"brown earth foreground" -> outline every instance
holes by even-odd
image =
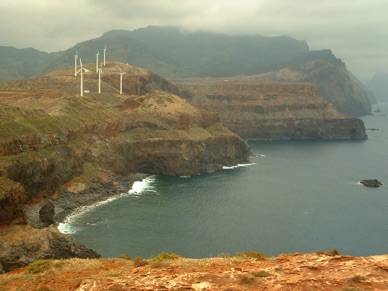
[[[281,255],[275,258],[258,257],[256,253],[244,253],[239,256],[202,259],[171,258],[162,254],[157,257],[146,260],[138,258],[132,260],[125,256],[113,259],[96,259],[44,260],[35,262],[28,267],[22,268],[0,276],[0,290],[230,290],[354,290],[388,290],[388,255],[384,255],[365,257],[356,257],[340,255],[333,253],[318,252],[311,254],[303,254]]]

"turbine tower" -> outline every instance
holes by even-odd
[[[103,58],[103,64],[105,67],[106,63],[105,60],[106,62],[106,45],[105,43],[105,48],[103,49],[104,53]]]
[[[83,69],[82,60],[80,57],[80,66],[81,66],[80,70],[79,70],[75,73],[78,74],[78,72],[81,72],[80,90],[80,95],[82,98],[84,90],[83,89]]]
[[[76,49],[76,54],[74,55],[75,59],[75,68],[74,75],[77,76],[77,64],[78,54]]]
[[[98,64],[99,54],[99,50],[96,55],[96,73],[98,73]]]
[[[98,70],[99,79],[98,86],[98,92],[100,95],[101,91],[101,82],[102,68],[102,63],[100,67]]]
[[[122,76],[127,72],[123,72],[121,69],[122,68],[119,68],[120,70],[120,95],[122,95],[122,81],[123,77]]]

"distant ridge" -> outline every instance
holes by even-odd
[[[100,37],[79,43],[73,47],[61,52],[49,54],[36,51],[34,57],[28,57],[27,51],[17,51],[21,55],[13,58],[19,61],[19,69],[15,70],[8,62],[0,61],[0,81],[35,76],[66,67],[72,66],[74,62],[74,54],[76,50],[84,62],[94,62],[96,52],[107,46],[107,60],[121,62],[144,68],[157,74],[170,79],[185,77],[229,77],[241,75],[255,75],[278,71],[287,68],[293,71],[300,72],[306,76],[293,81],[293,76],[285,76],[284,82],[310,82],[319,86],[320,94],[331,102],[342,112],[350,115],[357,116],[368,114],[371,109],[369,100],[363,88],[350,79],[345,64],[328,49],[319,51],[310,51],[307,42],[284,36],[272,37],[267,37],[259,35],[231,35],[202,31],[189,32],[175,27],[164,27],[151,26],[132,31],[120,30],[113,30],[105,33]]]

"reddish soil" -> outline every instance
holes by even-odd
[[[260,260],[249,258],[232,257],[228,258],[196,259],[183,259],[164,261],[115,259],[54,261],[49,269],[33,274],[29,273],[28,268],[19,269],[6,274],[0,275],[0,290],[230,290],[348,290],[388,290],[388,255],[374,256],[370,257],[332,256],[325,254],[293,254]]]

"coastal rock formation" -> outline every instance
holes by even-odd
[[[71,68],[37,78],[21,80],[0,84],[0,112],[2,116],[0,127],[1,163],[0,176],[19,182],[26,190],[26,201],[52,194],[62,185],[74,178],[81,175],[84,179],[101,180],[101,173],[108,172],[123,175],[139,172],[154,174],[173,175],[191,175],[218,170],[224,165],[233,165],[247,161],[248,149],[244,141],[223,126],[218,115],[194,106],[171,92],[179,91],[174,85],[156,75],[142,69],[119,63],[108,63],[104,70],[104,76],[101,95],[97,93],[98,80],[92,70],[84,72],[84,88],[89,89],[83,98],[79,98],[79,81]],[[125,71],[123,91],[124,95],[118,95],[119,80],[118,75],[119,69]]]
[[[361,180],[360,183],[365,186],[367,187],[371,187],[376,188],[381,186],[382,184],[381,182],[376,179],[364,179],[366,180]]]
[[[51,226],[43,229],[35,229],[27,225],[15,225],[10,227],[0,229],[0,262],[3,266],[4,271],[8,272],[13,269],[25,266],[37,260],[50,258],[55,259],[65,259],[77,257],[80,258],[98,258],[101,256],[94,251],[73,240],[69,237],[59,232],[55,226]]]
[[[307,83],[282,83],[255,81],[245,78],[236,78],[222,80],[216,79],[195,79],[177,80],[178,87],[183,90],[192,103],[211,111],[219,112],[222,116],[223,124],[240,136],[247,139],[269,140],[292,139],[347,139],[362,140],[367,138],[363,121],[348,116],[337,111],[333,105],[319,95],[317,86]]]
[[[51,224],[54,218],[69,214],[77,205],[65,205],[64,199],[82,201],[62,194],[69,183],[78,184],[83,191],[73,191],[72,196],[96,191],[96,185],[106,184],[119,194],[130,189],[114,185],[120,179],[106,182],[110,177],[126,177],[135,173],[157,174],[179,176],[211,172],[223,167],[247,162],[249,150],[244,141],[222,125],[219,115],[192,105],[172,92],[179,91],[174,85],[156,75],[142,69],[119,63],[106,63],[102,85],[102,94],[98,93],[98,75],[93,71],[94,64],[84,65],[84,96],[79,96],[79,77],[75,77],[73,68],[58,71],[37,78],[20,80],[0,84],[0,203],[2,210],[0,214],[0,224],[9,224],[15,220],[20,223],[26,222],[38,227]],[[3,228],[0,233],[1,263],[5,271],[28,264],[35,260],[44,258],[97,257],[96,253],[78,244],[59,232],[53,225],[38,230],[25,225],[17,225]],[[36,204],[47,198],[58,199],[63,209],[56,209],[53,216],[53,204],[44,204],[37,215],[38,219],[24,218],[23,204]],[[123,89],[124,95],[119,94],[119,70],[125,71]],[[98,195],[86,195],[83,204],[93,203]]]
[[[55,207],[52,201],[48,199],[45,201],[44,202],[39,211],[39,218],[42,223],[46,226],[48,226],[52,224],[55,224],[54,218],[55,214]]]
[[[25,223],[25,217],[23,209],[23,204],[27,201],[24,190],[23,186],[18,183],[4,177],[0,177],[0,225],[5,225],[13,223]]]

